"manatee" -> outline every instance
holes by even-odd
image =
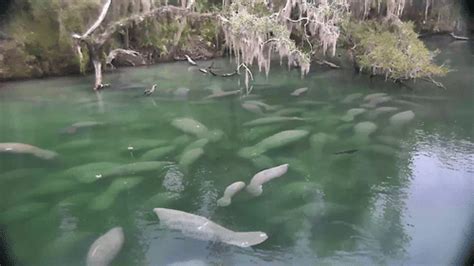
[[[18,206],[13,206],[9,209],[0,215],[0,221],[6,224],[9,224],[14,222],[21,221],[26,219],[30,219],[42,213],[48,209],[48,204],[40,202],[33,202],[22,205]]]
[[[375,109],[375,111],[383,113],[388,112],[393,112],[398,110],[398,107],[382,106],[383,107],[379,107]]]
[[[261,171],[254,175],[251,180],[249,184],[246,188],[246,191],[250,193],[250,194],[254,196],[258,196],[262,194],[263,190],[262,185],[270,181],[275,178],[279,177],[283,175],[287,172],[289,164],[283,164],[278,166]]]
[[[57,147],[58,150],[73,150],[89,148],[95,144],[95,143],[92,139],[88,138],[84,139],[81,139],[75,140],[62,144]]]
[[[93,236],[93,234],[89,232],[81,232],[72,231],[63,233],[61,236],[48,243],[43,252],[44,256],[51,258],[55,260],[62,258],[66,258],[72,256],[73,252],[77,251],[77,247],[79,246]]]
[[[204,150],[201,148],[196,148],[184,152],[180,157],[179,160],[179,165],[185,168],[187,168],[189,167],[195,162],[204,154]]]
[[[153,210],[159,218],[161,224],[171,229],[178,230],[182,232],[186,236],[201,240],[220,242],[241,247],[248,247],[260,244],[265,241],[268,237],[264,232],[235,232],[221,226],[201,216],[196,215],[172,209],[156,208]]]
[[[146,152],[140,157],[141,160],[148,161],[155,160],[159,160],[173,153],[176,149],[176,147],[171,145],[167,146],[165,146],[153,149]]]
[[[377,126],[375,123],[368,121],[364,121],[366,122],[361,122],[355,125],[354,127],[354,131],[357,136],[366,137],[367,137],[376,131],[378,127]]]
[[[170,204],[175,201],[179,199],[181,196],[179,193],[175,192],[160,192],[151,197],[144,202],[144,206],[145,205],[147,209],[157,207],[155,206],[164,207],[169,207]]]
[[[328,104],[327,102],[311,100],[303,100],[299,101],[295,104],[302,106],[319,106]]]
[[[285,146],[300,140],[308,136],[309,132],[306,130],[285,130],[264,139],[255,145],[256,146],[264,150],[268,150]]]
[[[78,194],[77,194],[70,196],[69,196],[62,200],[57,204],[60,206],[74,206],[72,207],[82,206],[88,203],[93,197],[94,199],[95,194],[91,192],[83,192]]]
[[[140,174],[148,172],[153,172],[163,170],[165,166],[172,164],[170,162],[162,161],[144,161],[142,162],[138,162],[117,166],[103,171],[97,179],[110,177],[117,176],[122,176]]]
[[[79,184],[75,180],[71,179],[59,179],[57,180],[52,180],[50,181],[48,180],[33,189],[28,193],[26,193],[30,196],[44,196],[59,193],[67,192],[78,188]]]
[[[335,131],[340,134],[347,131],[352,130],[353,126],[353,124],[351,123],[345,123],[340,125],[335,128]]]
[[[304,119],[299,117],[290,117],[272,116],[268,116],[270,117],[265,117],[256,119],[248,122],[246,122],[242,125],[249,127],[250,126],[259,126],[277,123],[280,123],[294,121],[304,121]]]
[[[306,109],[295,107],[289,107],[291,108],[287,108],[281,109],[274,113],[275,116],[289,116],[303,113],[305,110]]]
[[[171,141],[171,145],[176,147],[176,149],[182,148],[183,147],[189,143],[192,139],[187,135],[182,135],[177,137]]]
[[[110,162],[98,162],[96,163],[91,163],[79,166],[74,167],[63,171],[61,175],[66,177],[70,177],[74,178],[80,182],[85,183],[94,183],[97,179],[102,177],[102,173],[106,171],[114,168],[120,165],[119,164]]]
[[[219,129],[215,129],[208,132],[208,134],[203,138],[207,138],[210,142],[217,142],[221,140],[224,135],[224,133],[223,131]]]
[[[398,109],[397,107],[383,106],[375,109],[370,112],[368,117],[371,119],[375,119],[376,118],[380,115],[385,114],[383,113],[388,113],[397,111]]]
[[[46,160],[51,160],[57,157],[58,155],[56,152],[48,150],[42,149],[38,147],[33,146],[29,144],[19,143],[0,143],[0,153],[13,154],[27,154],[32,155],[38,158]]]
[[[266,110],[267,111],[275,110],[277,108],[274,106],[272,106],[262,102],[263,101],[251,100],[246,100],[245,103],[250,104],[252,104],[260,107]]]
[[[278,195],[286,201],[284,202],[305,201],[309,201],[313,199],[317,196],[321,197],[322,193],[320,190],[319,186],[311,182],[305,181],[296,181],[288,184],[283,187]]]
[[[185,152],[193,149],[200,148],[204,149],[205,147],[209,142],[209,140],[205,138],[202,138],[188,144],[183,150],[183,152]]]
[[[389,121],[392,126],[400,127],[408,123],[412,120],[414,119],[415,115],[413,111],[409,110],[410,111],[406,111],[398,113],[390,117]]]
[[[135,139],[137,140],[132,140],[128,142],[127,147],[126,146],[124,150],[133,151],[143,151],[151,149],[162,146],[168,144],[168,141],[163,140],[147,139]]]
[[[263,112],[259,106],[255,104],[249,103],[242,103],[241,105],[243,109],[244,109],[250,112],[257,114],[262,114]]]
[[[304,88],[300,88],[293,91],[290,95],[293,96],[299,96],[304,93],[308,91],[308,88],[306,87],[302,87]]]
[[[313,134],[310,138],[310,145],[313,150],[320,154],[324,148],[328,143],[335,142],[338,138],[335,136],[321,132],[319,133]]]
[[[122,191],[130,189],[138,185],[143,181],[143,177],[125,177],[114,180],[104,192],[93,199],[90,205],[90,209],[97,211],[101,211],[110,208],[114,203],[117,197]]]
[[[105,123],[96,121],[81,121],[83,122],[78,122],[71,125],[67,127],[60,130],[61,133],[72,134],[77,133],[77,131],[84,129],[88,129],[105,125]]]
[[[373,99],[387,96],[387,93],[372,93],[374,94],[369,94],[364,97],[364,101],[368,101],[373,100]]]
[[[281,130],[282,126],[280,125],[268,125],[266,126],[254,127],[246,129],[240,134],[242,140],[246,142],[253,142],[269,135],[275,133],[280,130]]]
[[[341,102],[346,104],[351,103],[356,100],[362,97],[364,95],[361,93],[354,93],[349,95],[347,95],[343,100],[342,98]]]
[[[234,196],[245,187],[245,183],[241,181],[239,181],[233,183],[227,187],[226,188],[224,192],[224,194],[221,198],[217,200],[217,205],[221,207],[229,206],[231,203],[232,197]]]
[[[222,98],[226,97],[233,96],[240,94],[242,92],[239,90],[234,90],[232,91],[227,91],[215,92],[212,94],[204,98],[205,99],[211,99]]]
[[[276,162],[279,163],[283,164],[287,163],[292,166],[291,169],[292,170],[296,172],[305,177],[310,175],[310,170],[309,172],[308,168],[302,160],[292,157],[282,157],[280,156],[275,159]]]
[[[363,108],[351,108],[353,109],[349,109],[346,113],[341,119],[343,121],[348,122],[353,121],[355,117],[367,111]]]
[[[282,147],[290,144],[300,140],[306,137],[310,133],[305,130],[286,130],[273,135],[264,139],[255,145],[251,147],[245,147],[239,150],[238,154],[240,157],[249,159],[255,157],[264,153],[269,150]]]
[[[205,90],[208,90],[212,92],[212,94],[220,93],[223,92],[222,88],[219,86],[215,84],[211,84],[211,85],[205,88]]]
[[[252,158],[251,159],[252,164],[257,168],[260,169],[268,168],[274,165],[274,164],[273,160],[269,157],[264,155],[259,155]]]
[[[0,182],[5,182],[22,179],[25,178],[36,178],[44,172],[44,168],[26,168],[24,169],[17,169],[7,172],[0,174]]]
[[[187,98],[190,90],[189,88],[180,87],[173,91],[173,96],[180,99],[184,99]]]
[[[106,233],[98,238],[91,246],[88,252],[86,262],[86,266],[107,266],[111,264],[111,263],[121,250],[124,243],[124,235],[122,227],[115,227],[110,230]]]
[[[171,123],[172,126],[178,129],[187,134],[193,135],[198,137],[199,138],[205,136],[208,132],[209,131],[207,127],[201,123],[191,118],[175,118]]]

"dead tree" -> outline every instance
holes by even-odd
[[[168,14],[179,15],[188,18],[210,18],[215,17],[214,14],[206,13],[199,13],[193,12],[191,6],[188,4],[186,8],[168,5],[163,6],[152,9],[149,11],[138,14],[134,14],[119,20],[109,23],[105,26],[102,25],[112,3],[112,0],[107,0],[103,6],[99,16],[92,26],[85,31],[82,35],[78,34],[73,34],[72,37],[74,41],[79,59],[82,65],[83,57],[82,48],[86,47],[94,68],[95,76],[95,83],[93,89],[98,90],[109,85],[103,83],[102,71],[102,57],[104,53],[104,46],[112,37],[117,32],[122,29],[124,29],[133,24],[138,24],[151,17],[157,17]],[[114,59],[108,58],[109,62]]]

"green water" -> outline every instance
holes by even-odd
[[[28,143],[60,154],[54,160],[45,160],[29,155],[0,154],[0,222],[13,259],[20,265],[84,265],[89,247],[97,237],[116,226],[124,227],[125,245],[112,265],[166,265],[178,262],[192,261],[196,265],[328,265],[407,264],[444,265],[458,262],[471,232],[474,214],[473,143],[473,99],[474,69],[472,48],[462,43],[444,44],[439,60],[449,60],[455,71],[442,80],[449,90],[436,89],[420,81],[410,85],[416,90],[408,90],[391,83],[356,75],[349,71],[315,69],[303,80],[295,70],[290,72],[275,65],[268,79],[258,75],[250,97],[234,96],[209,100],[203,99],[216,90],[232,91],[240,88],[238,77],[220,78],[205,75],[184,63],[164,64],[147,68],[123,69],[104,75],[114,88],[97,95],[91,92],[92,77],[71,77],[0,84],[0,142]],[[152,209],[156,207],[172,208],[200,215],[235,231],[264,231],[270,237],[265,242],[249,249],[193,239],[161,226]],[[171,162],[163,167],[133,175],[98,178],[82,182],[71,168],[93,163],[107,162],[100,171],[144,160],[140,157],[152,148],[167,147],[158,160]],[[204,146],[204,155],[187,167],[177,165],[186,146],[198,138],[174,128],[170,122],[179,117],[193,118],[212,130],[222,130],[223,137]],[[261,196],[252,199],[244,190],[235,197],[230,207],[217,207],[216,202],[227,186],[236,181],[249,182],[254,174],[266,167],[289,163],[289,171],[282,177],[265,184]],[[250,160],[238,156],[238,151],[281,131],[290,129],[307,130],[309,135],[286,146],[266,151],[264,160]],[[396,112],[375,115],[372,107],[347,123],[341,120],[348,110],[366,103],[362,98],[376,92],[385,92],[392,98],[378,106],[398,107]],[[257,127],[245,127],[244,123],[280,112],[290,112],[290,116],[304,118]],[[390,126],[389,119],[393,114],[409,110],[415,112],[415,118],[402,127]],[[371,120],[378,128],[367,139],[354,133],[354,125]],[[241,105],[247,101],[259,101],[271,106],[260,114],[246,110]],[[71,131],[66,128],[79,121],[98,121],[103,125]],[[158,82],[159,88],[151,97],[143,97],[143,90]],[[362,93],[362,97],[347,104],[341,101],[352,93]],[[297,97],[289,94],[299,87],[309,87],[308,93]],[[312,141],[316,133],[325,133],[327,142],[316,144]],[[230,69],[229,60],[216,60],[216,65]],[[189,88],[185,96],[173,94],[179,88]],[[112,185],[126,179],[128,186]],[[353,153],[335,154],[350,149]]]

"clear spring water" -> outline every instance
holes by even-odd
[[[238,96],[208,100],[202,99],[218,89],[227,91],[240,89],[238,79],[207,76],[185,63],[164,64],[147,68],[121,69],[104,76],[114,86],[98,95],[91,92],[92,77],[73,77],[5,83],[0,86],[0,142],[28,143],[60,154],[55,160],[48,161],[25,155],[0,154],[0,224],[12,258],[19,265],[84,265],[88,248],[97,237],[116,226],[124,227],[125,245],[112,265],[164,265],[187,262],[191,265],[298,265],[411,264],[444,265],[458,262],[471,234],[474,214],[473,139],[473,99],[474,69],[472,48],[465,43],[444,44],[440,62],[447,59],[456,71],[442,79],[448,90],[436,89],[422,82],[412,84],[414,91],[381,81],[355,75],[350,71],[315,69],[302,81],[298,72],[274,67],[268,79],[258,75],[250,98]],[[276,133],[288,129],[302,129],[310,132],[309,136],[289,145],[266,152],[266,165],[291,164],[287,174],[265,185],[261,197],[251,198],[243,191],[235,197],[228,208],[217,207],[216,202],[228,185],[236,181],[248,181],[263,165],[237,156],[238,151]],[[193,239],[161,226],[152,209],[156,207],[172,208],[200,215],[235,231],[265,231],[269,237],[264,243],[248,249]],[[122,176],[99,179],[91,183],[81,183],[66,169],[96,162],[111,162],[121,165],[139,161],[146,150],[159,145],[174,147],[159,160],[176,163],[163,169],[140,173],[141,183],[114,193],[108,187]],[[186,144],[197,139],[170,126],[176,117],[190,117],[211,128],[224,131],[223,139],[204,146],[204,155],[186,169],[176,164]],[[349,122],[341,121],[347,110],[365,103],[361,97],[348,104],[341,101],[349,94],[361,93],[365,95],[385,91],[392,99],[377,106],[395,106],[401,111],[412,110],[416,117],[402,128],[389,127],[389,117],[397,112],[375,116],[372,107]],[[245,122],[273,114],[287,108],[298,108],[292,115],[306,120],[285,122],[259,127],[244,127]],[[369,120],[377,125],[376,131],[365,140],[354,137],[354,124]],[[272,106],[260,115],[244,109],[241,104],[250,100],[260,101]],[[105,124],[72,132],[65,128],[79,121],[97,121]],[[323,132],[331,139],[324,146],[311,145],[310,136]],[[159,89],[150,97],[143,97],[143,90],[155,83],[159,83]],[[307,86],[310,91],[299,97],[289,96],[292,90]],[[144,140],[163,140],[164,144],[151,145],[139,149]],[[109,205],[98,210],[95,206],[98,200],[109,201]],[[216,65],[230,69],[228,60],[216,60]],[[185,97],[173,93],[179,88],[190,89]],[[346,150],[357,150],[352,153],[334,154]]]

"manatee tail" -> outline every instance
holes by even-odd
[[[228,244],[235,245],[241,247],[248,247],[252,246],[257,245],[265,241],[268,237],[266,233],[258,231],[259,232],[234,232],[230,238],[222,242],[224,242]]]

